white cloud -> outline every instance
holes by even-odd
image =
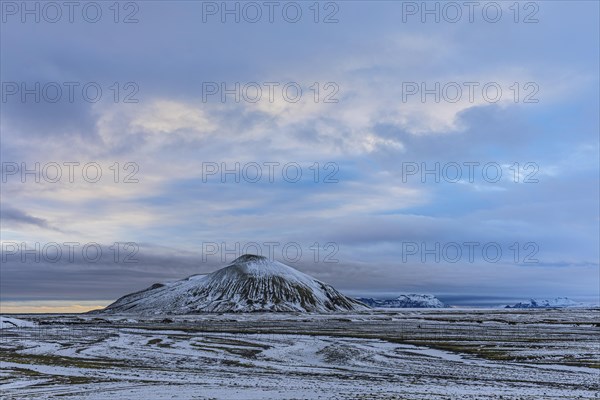
[[[168,100],[156,100],[149,105],[143,108],[137,114],[130,122],[131,129],[157,134],[169,134],[181,130],[190,130],[200,134],[210,132],[216,129],[216,125],[212,122],[206,114],[200,107],[190,104]]]

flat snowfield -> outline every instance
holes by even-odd
[[[138,317],[131,315],[13,315],[9,317],[38,324],[2,328],[1,353],[0,395],[4,399],[279,399],[600,399],[600,309],[526,310],[470,310],[448,309],[426,310],[406,309],[343,314],[208,314],[189,316]]]

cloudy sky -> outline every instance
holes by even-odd
[[[388,296],[405,292],[432,293],[460,304],[490,304],[536,297],[568,296],[581,301],[597,301],[600,294],[599,239],[599,4],[591,1],[479,2],[471,9],[446,3],[397,2],[385,1],[248,3],[185,1],[158,1],[77,3],[74,7],[3,1],[0,45],[2,190],[1,195],[1,311],[83,311],[152,284],[216,270],[244,251],[271,256],[351,294]]]

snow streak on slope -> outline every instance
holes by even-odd
[[[124,296],[100,312],[126,312],[148,314],[183,314],[203,312],[238,312],[271,311],[287,312],[296,311],[305,312],[360,311],[369,308],[359,302],[343,295],[330,286],[279,262],[269,260],[263,256],[245,255],[235,260],[231,265],[206,275],[194,275],[186,279],[166,284],[156,284],[145,290]]]

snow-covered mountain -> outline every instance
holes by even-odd
[[[340,293],[331,286],[319,281],[280,262],[270,261],[266,257],[251,255],[243,255],[235,260],[232,264],[209,274],[191,276],[183,280],[164,284],[155,284],[144,290],[124,296],[99,312],[106,313],[117,313],[122,312],[148,314],[186,314],[204,312],[253,312],[257,311],[302,312],[356,311],[369,309],[365,305]]]
[[[587,307],[594,306],[590,304],[578,303],[566,297],[558,297],[554,299],[530,299],[530,300],[517,303],[514,305],[508,305],[504,308],[556,308],[581,307]]]
[[[398,297],[393,299],[384,299],[362,298],[356,299],[361,302],[375,308],[443,308],[447,306],[434,296],[425,294],[403,294]]]

